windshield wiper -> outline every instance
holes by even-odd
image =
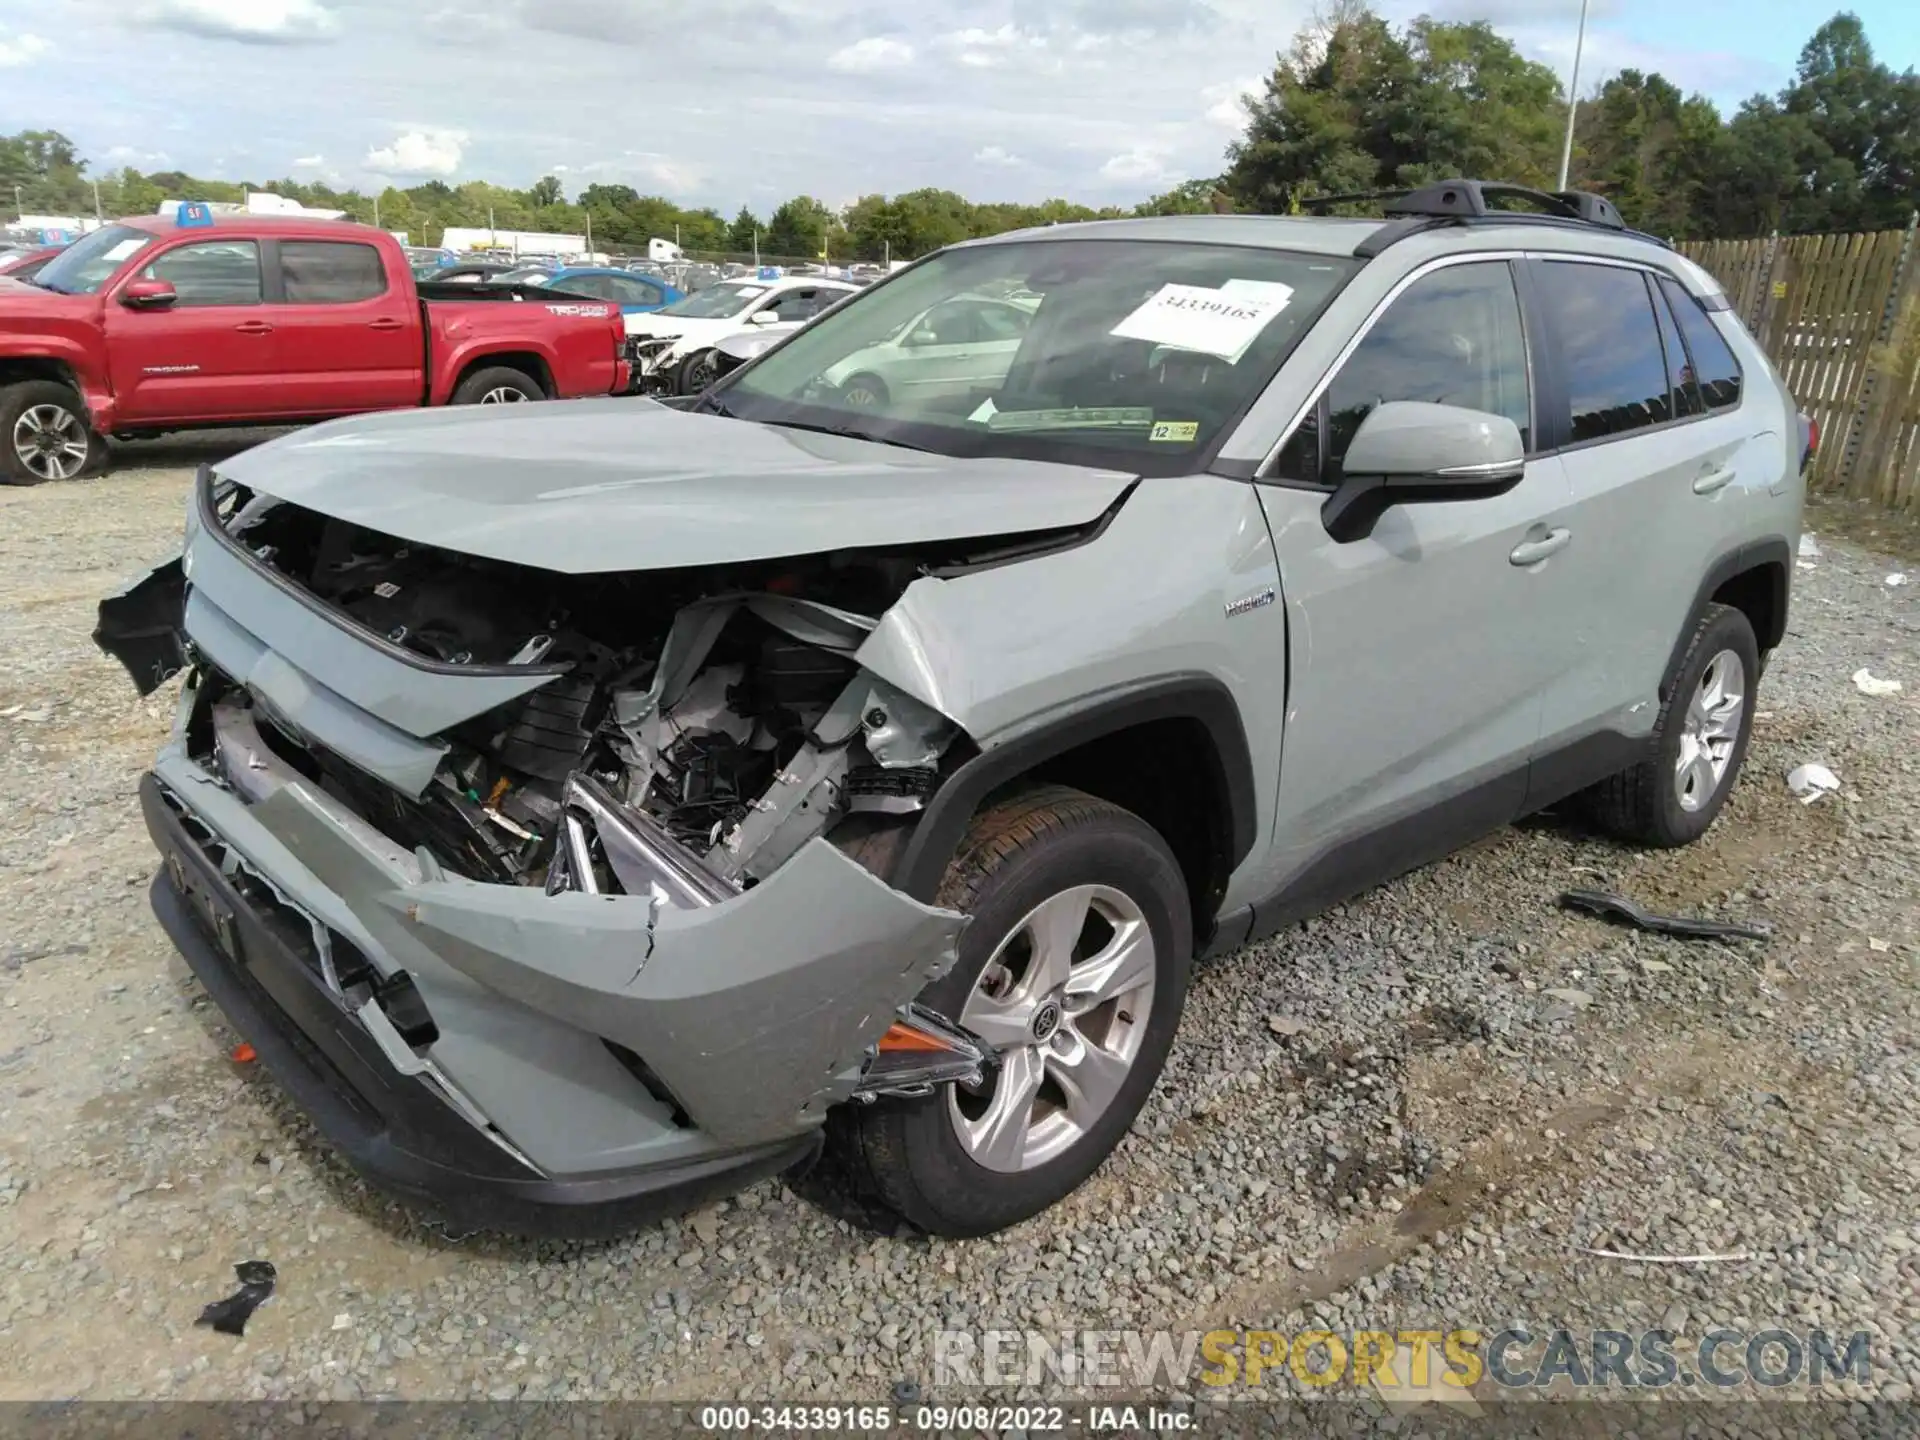
[[[788,420],[770,420],[763,423],[779,427],[846,438],[857,439],[927,453],[929,448],[900,439],[868,433],[853,428]]]

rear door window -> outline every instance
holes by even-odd
[[[366,244],[328,241],[283,241],[279,243],[280,266],[287,304],[325,304],[352,303],[376,298],[387,291],[386,273],[377,248]]]
[[[1577,262],[1549,261],[1541,264],[1540,301],[1559,342],[1569,403],[1570,440],[1575,443],[1621,436],[1670,419],[1669,377],[1646,275],[1638,269]]]
[[[1690,362],[1706,407],[1710,412],[1739,405],[1742,387],[1742,371],[1729,345],[1699,303],[1676,281],[1663,276],[1659,282],[1685,339]]]

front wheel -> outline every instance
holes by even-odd
[[[677,383],[678,393],[685,395],[698,395],[710,386],[718,376],[719,359],[717,351],[706,348],[687,357],[680,367]]]
[[[1161,1072],[1181,1013],[1192,951],[1191,907],[1182,871],[1158,833],[1128,811],[1079,792],[1051,786],[1003,803],[976,817],[942,885],[938,903],[971,915],[954,968],[920,998],[997,1048],[1000,1065],[977,1089],[951,1085],[922,1100],[882,1102],[835,1116],[858,1180],[901,1215],[930,1233],[960,1237],[990,1233],[1034,1215],[1065,1197],[1093,1173],[1125,1135]]]
[[[71,387],[57,382],[35,380],[0,388],[0,481],[23,486],[78,478],[99,466],[105,460],[106,442],[90,430],[81,399]]]

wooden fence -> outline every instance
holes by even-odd
[[[1904,231],[1684,243],[1680,250],[1716,276],[1737,312],[1769,354],[1802,409],[1818,420],[1822,439],[1812,481],[1818,487],[1901,509],[1920,509],[1920,260],[1913,226]]]

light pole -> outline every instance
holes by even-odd
[[[1567,119],[1556,190],[1563,191],[1567,190],[1577,110],[1577,91],[1580,63],[1583,47],[1589,0],[1582,0],[1578,30],[1567,95]]]

